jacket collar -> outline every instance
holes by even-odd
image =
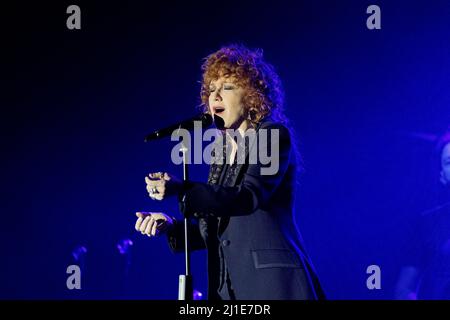
[[[219,183],[223,170],[225,166],[225,158],[227,147],[226,149],[227,143],[224,142],[224,136],[222,133],[217,140],[216,138],[215,146],[212,151],[212,160],[208,177],[208,184],[212,185],[216,185]],[[239,177],[241,176],[241,172],[246,165],[247,164],[243,163],[232,165],[232,170],[228,170],[227,175],[224,181],[224,185],[229,186],[235,186],[237,182]],[[263,120],[258,123],[255,129],[256,133],[260,129],[261,125],[269,119]],[[248,154],[252,146],[247,147],[249,148],[245,148],[245,159],[248,159]],[[216,154],[215,150],[222,150],[222,154]]]

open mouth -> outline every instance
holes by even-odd
[[[220,115],[225,111],[225,108],[220,106],[215,106],[213,109],[215,114]]]

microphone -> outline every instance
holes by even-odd
[[[169,136],[176,130],[181,128],[183,129],[190,130],[194,129],[194,122],[199,121],[201,122],[202,127],[208,127],[212,125],[213,119],[211,115],[207,113],[202,113],[192,118],[188,119],[167,127],[155,131],[146,136],[144,140],[146,142],[164,137]]]
[[[217,129],[222,130],[223,130],[225,126],[223,118],[220,117],[215,114],[214,115],[214,123]]]

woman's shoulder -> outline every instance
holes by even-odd
[[[280,122],[275,121],[269,118],[270,119],[265,119],[261,121],[258,125],[258,131],[263,130],[277,130],[281,138],[290,138],[291,134],[291,130],[288,127],[288,126]]]

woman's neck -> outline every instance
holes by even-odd
[[[230,155],[230,165],[234,162],[237,152],[238,145],[232,135],[230,135],[229,131],[226,131],[226,135],[231,139],[226,139],[230,141],[231,152]],[[241,135],[239,136],[244,137],[245,133],[251,126],[248,120],[243,120],[237,129],[237,132]]]

